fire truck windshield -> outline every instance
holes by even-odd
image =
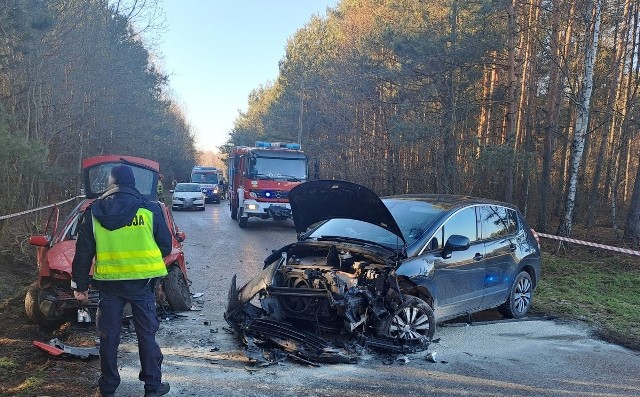
[[[297,158],[282,158],[256,157],[252,158],[251,165],[249,172],[249,177],[254,177],[268,179],[283,179],[299,181],[303,181],[307,179],[306,159]]]

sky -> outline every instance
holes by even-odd
[[[275,81],[278,75],[278,62],[284,57],[287,40],[306,24],[313,15],[325,16],[327,7],[334,8],[339,0],[162,0],[163,11],[166,15],[166,29],[159,37],[160,64],[163,71],[169,75],[169,84],[171,92],[183,110],[195,134],[197,149],[217,151],[217,147],[225,143],[239,113],[247,110],[248,96],[252,90],[271,81]]]

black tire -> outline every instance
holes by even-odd
[[[164,289],[167,301],[173,311],[186,311],[190,310],[192,302],[188,285],[184,278],[180,268],[177,265],[170,268],[167,276],[164,281]]]
[[[237,207],[234,206],[232,202],[230,202],[229,206],[230,204],[231,217],[233,220],[237,220],[238,216],[238,211]]]
[[[424,338],[431,341],[435,333],[435,317],[432,308],[424,301],[417,297],[409,295],[403,295],[404,300],[394,313],[387,316],[379,323],[377,331],[379,335],[394,339],[405,340],[414,340]]]
[[[29,319],[47,329],[54,329],[61,325],[64,321],[62,320],[49,319],[42,313],[39,307],[40,301],[39,302],[40,289],[36,283],[35,283],[28,287],[25,297],[24,304],[26,314]]]
[[[238,214],[238,224],[240,228],[246,228],[247,226],[248,221],[248,217],[241,216],[243,215],[243,213],[242,209],[239,209]]]
[[[525,271],[521,271],[516,277],[512,285],[507,301],[498,307],[498,311],[504,316],[508,318],[520,318],[524,317],[530,308],[533,295],[533,284],[530,275]]]

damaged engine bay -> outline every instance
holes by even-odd
[[[427,349],[435,331],[435,319],[431,307],[420,298],[403,293],[394,272],[397,256],[391,251],[375,246],[365,247],[353,244],[324,241],[304,241],[288,245],[276,251],[266,259],[263,271],[242,287],[238,289],[235,275],[230,287],[225,319],[251,349],[257,346],[282,350],[292,357],[305,362],[343,363],[356,361],[358,353],[370,348],[391,353],[408,353]]]

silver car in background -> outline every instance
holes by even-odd
[[[172,210],[185,209],[205,211],[205,195],[198,183],[178,183],[172,191]]]

